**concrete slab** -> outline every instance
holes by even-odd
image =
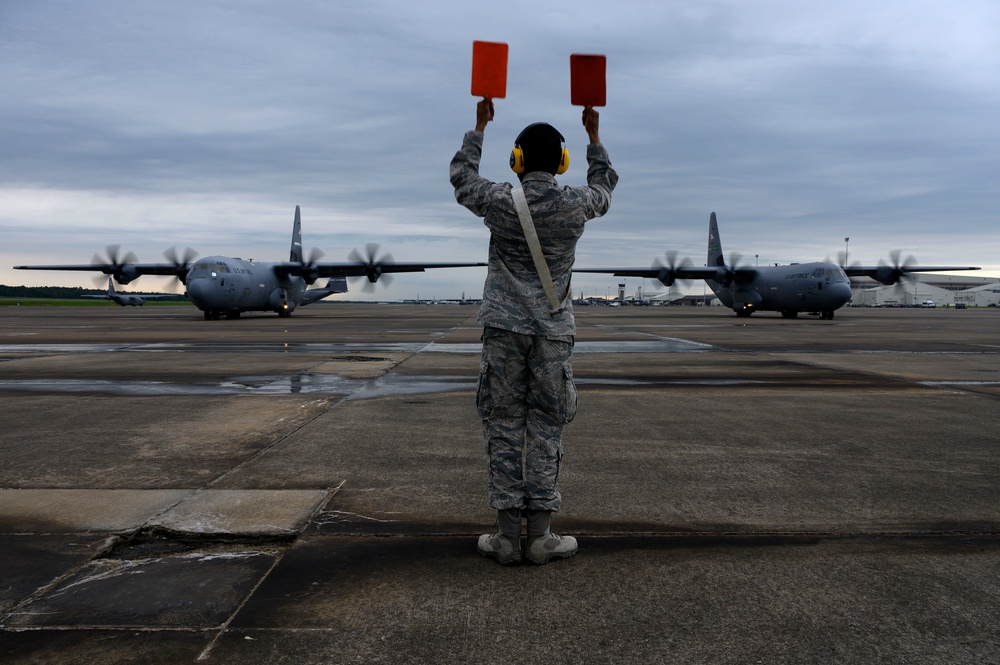
[[[105,665],[134,665],[139,662],[148,665],[176,665],[180,663],[193,663],[215,637],[213,633],[186,631],[154,630],[120,630],[112,633],[107,630],[53,629],[29,629],[18,631],[8,631],[0,635],[0,660],[8,665],[91,665],[96,662]]]
[[[785,354],[769,354],[776,358],[788,358],[797,362],[832,368],[837,368],[895,377],[908,380],[957,381],[1000,383],[1000,352],[967,352],[953,353],[918,353],[904,354],[894,353],[796,354],[790,358]]]
[[[139,490],[119,489],[97,490],[57,489],[22,489],[18,490],[0,490],[0,533],[51,533],[124,532],[137,529],[147,521],[193,494],[194,490]]]
[[[4,616],[18,605],[57,580],[69,571],[85,564],[95,556],[109,547],[112,541],[106,534],[85,535],[81,534],[40,535],[26,536],[0,535],[0,600],[0,616]],[[4,643],[4,637],[0,634],[0,644]]]
[[[20,662],[357,662],[440,661],[869,662],[993,662],[1000,651],[996,569],[1000,562],[1000,447],[997,394],[985,386],[945,385],[948,380],[987,376],[997,361],[995,312],[840,310],[834,322],[767,316],[738,321],[728,311],[662,308],[579,309],[580,339],[603,351],[576,355],[581,412],[567,431],[562,507],[555,529],[579,536],[580,554],[544,567],[503,568],[474,554],[476,536],[493,525],[485,499],[485,459],[474,401],[477,353],[444,351],[449,344],[472,348],[478,339],[473,308],[361,306],[308,307],[288,321],[260,316],[214,323],[177,312],[68,311],[0,313],[0,341],[169,344],[140,363],[137,351],[42,350],[49,376],[115,380],[116,358],[125,358],[119,380],[160,381],[270,377],[295,385],[305,371],[332,378],[345,355],[404,353],[381,383],[356,379],[350,395],[122,396],[5,391],[0,448],[0,487],[182,491],[235,493],[295,491],[278,501],[279,535],[231,534],[229,525],[276,525],[251,499],[190,504],[173,515],[196,526],[217,515],[203,534],[159,528],[124,534],[110,554],[90,555],[110,532],[45,536],[43,531],[17,531],[1,562],[16,572],[0,616],[0,653]],[[340,487],[300,532],[310,495]],[[22,353],[1,347],[0,380],[7,377]],[[712,348],[706,352],[667,352],[690,346],[656,342],[673,338]],[[614,352],[620,342],[646,352]],[[419,352],[433,341],[440,351]]]
[[[364,538],[318,537],[295,544],[253,596],[212,650],[219,662],[319,663],[422,662],[800,662],[993,662],[1000,647],[996,543],[863,540],[825,541],[786,539],[581,538],[581,554],[556,566],[504,568],[474,554],[474,541],[458,538]]]
[[[288,435],[330,406],[330,397],[311,395],[279,395],[262,398],[202,396],[118,397],[100,395],[28,394],[18,393],[16,398],[4,399],[3,428],[0,432],[0,487],[15,488],[117,489],[122,488],[155,489],[200,488],[254,454]],[[96,365],[109,365],[106,356],[92,359]]]
[[[337,354],[310,369],[311,372],[332,374],[348,378],[373,378],[382,375],[412,355],[408,353],[381,353],[350,352],[343,354]]]
[[[168,627],[190,629],[219,627],[231,617],[275,562],[278,553],[234,549],[223,551],[199,551],[136,559],[104,558],[93,561],[63,580],[43,597],[20,608],[6,619],[5,625],[13,628],[44,627],[77,628],[127,628]]]
[[[294,534],[302,530],[318,508],[333,492],[326,490],[218,490],[213,489],[199,492],[146,523],[147,527],[159,528],[183,534],[192,534],[236,536],[277,536]]]

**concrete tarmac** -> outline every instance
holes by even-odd
[[[263,314],[207,323],[193,307],[2,308],[0,325],[0,663],[376,663],[381,662],[1000,663],[1000,310],[841,309],[833,321],[762,314],[744,320],[717,308],[576,308],[579,328],[574,365],[580,396],[579,417],[567,428],[562,507],[552,526],[579,539],[579,555],[544,566],[502,567],[475,554],[476,537],[494,527],[485,498],[485,459],[474,399],[480,333],[472,306],[316,304],[283,319]]]

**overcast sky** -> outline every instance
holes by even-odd
[[[578,247],[577,267],[647,266],[670,249],[704,264],[709,213],[717,212],[724,251],[762,264],[835,259],[849,237],[850,262],[875,263],[897,248],[927,264],[979,265],[1000,277],[1000,5],[993,0],[787,2],[783,1],[529,2],[269,2],[42,0],[0,3],[0,284],[93,286],[92,274],[12,271],[14,264],[87,263],[108,244],[120,244],[146,262],[160,262],[169,246],[260,260],[287,260],[294,206],[302,206],[304,246],[320,248],[331,262],[370,242],[406,261],[486,261],[488,234],[480,219],[455,202],[447,164],[476,118],[470,91],[472,41],[509,43],[508,88],[486,133],[482,173],[493,180],[514,180],[506,164],[513,138],[527,123],[545,119],[564,133],[573,161],[561,184],[584,184],[586,135],[569,94],[569,54],[606,54],[608,106],[601,108],[601,135],[620,178],[608,215],[590,223]],[[485,271],[461,269],[400,276],[378,298],[480,296]],[[605,295],[618,278],[577,274],[574,291]],[[168,280],[147,275],[128,289],[165,290]]]

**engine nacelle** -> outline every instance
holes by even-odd
[[[130,264],[125,264],[113,273],[116,282],[123,285],[128,284],[138,278],[140,275],[134,266]]]
[[[892,266],[883,266],[876,269],[872,275],[873,279],[887,286],[897,283],[902,273],[896,268]]]
[[[723,286],[728,286],[733,282],[735,275],[733,271],[727,267],[720,267],[715,272],[713,280]]]

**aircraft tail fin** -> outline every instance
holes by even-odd
[[[301,233],[301,228],[300,207],[296,204],[294,220],[289,262],[303,263],[303,257]]]
[[[111,295],[116,293],[116,291],[113,284],[113,277],[109,277],[108,282],[108,295]]]
[[[710,218],[708,244],[707,263],[708,267],[725,266],[725,260],[723,254],[716,215],[716,213],[712,211]]]

